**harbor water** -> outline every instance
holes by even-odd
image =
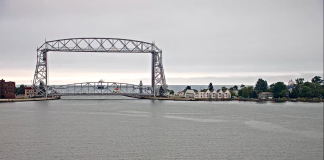
[[[247,159],[251,160],[302,159],[323,159],[323,103],[308,103],[294,102],[276,103],[268,102],[264,103],[231,101],[227,102],[217,101],[165,101],[141,99],[136,99],[120,96],[90,96],[88,97],[63,97],[59,100],[4,103],[0,103],[0,159]]]

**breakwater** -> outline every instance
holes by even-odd
[[[56,100],[60,98],[29,98],[27,99],[0,99],[0,102],[17,102],[32,101],[37,101],[52,100]]]

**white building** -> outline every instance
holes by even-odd
[[[226,90],[224,93],[224,94],[223,98],[226,99],[232,98],[231,97],[231,92],[230,94],[229,90]]]
[[[224,99],[231,98],[231,94],[227,89],[224,93],[222,90],[215,91],[217,90],[212,91],[212,92],[208,90],[205,92],[198,91],[194,89],[190,89],[190,90],[188,89],[185,93],[184,97],[189,98],[213,98]]]
[[[212,92],[209,90],[205,91],[207,92],[202,92],[199,94],[203,96],[199,97],[200,98],[216,98],[217,96],[217,92],[218,91],[214,90]]]
[[[185,98],[195,98],[196,93],[195,92],[194,90],[188,89],[187,89],[185,93]]]
[[[222,99],[224,98],[224,92],[222,90],[218,90],[217,93],[217,97],[215,98]]]
[[[180,97],[185,97],[185,93],[181,91],[180,91],[176,94]]]

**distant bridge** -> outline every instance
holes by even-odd
[[[149,53],[152,55],[151,76],[151,94],[155,96],[158,94],[160,89],[167,90],[167,86],[163,67],[162,58],[162,50],[157,47],[154,43],[150,43],[141,41],[127,39],[113,38],[70,38],[68,39],[62,39],[50,41],[46,41],[41,47],[37,48],[37,60],[33,83],[34,89],[38,91],[38,95],[45,97],[47,97],[49,93],[48,71],[48,67],[47,63],[48,59],[47,53],[51,51],[62,52],[91,52],[124,53]],[[33,94],[36,95],[36,93]]]
[[[141,82],[139,85],[130,84],[126,83],[110,82],[84,82],[82,83],[76,83],[64,85],[55,86],[49,87],[50,93],[48,93],[48,96],[77,96],[98,95],[136,95],[141,96],[139,95],[148,96],[154,96],[151,92],[151,87],[144,87]]]

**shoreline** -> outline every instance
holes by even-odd
[[[200,99],[190,98],[172,97],[156,97],[138,96],[126,96],[129,97],[140,99],[144,99],[161,100],[165,100],[182,101],[245,101],[260,102],[264,102],[268,101],[275,102],[288,102],[286,101],[293,102],[310,102],[317,103],[324,102],[324,100],[316,99],[251,99],[247,98],[241,99],[212,99],[206,98]]]
[[[57,100],[61,98],[29,98],[27,99],[0,99],[0,104],[2,102],[6,103],[4,102],[18,102],[33,101],[38,101],[53,100]]]
[[[157,97],[143,96],[139,96],[129,95],[125,97],[129,97],[138,99],[142,99],[161,100],[182,101],[243,101],[260,102],[264,102],[268,101],[277,103],[284,102],[302,102],[319,103],[324,102],[324,99],[252,99],[248,98],[238,99],[225,99],[205,98],[201,99],[177,97]],[[36,101],[55,100],[62,99],[57,97],[55,98],[38,98],[18,99],[0,99],[0,103],[11,102],[17,102]]]

